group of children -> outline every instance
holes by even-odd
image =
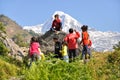
[[[83,47],[82,52],[81,59],[90,59],[92,55],[91,52],[91,48],[92,42],[89,38],[89,35],[87,31],[88,27],[87,25],[84,25],[81,27],[82,31],[82,40],[79,42],[76,40],[80,38],[80,33],[75,30],[74,31],[71,27],[69,30],[69,34],[67,34],[63,40],[62,45],[61,47],[61,42],[60,42],[58,37],[53,38],[53,39],[55,43],[55,52],[56,56],[54,57],[59,58],[61,59],[61,58],[65,61],[67,62],[71,62],[75,60],[75,59],[79,54],[78,49],[78,45],[82,45]],[[87,53],[89,55],[87,58]]]
[[[81,27],[82,31],[82,40],[79,42],[76,40],[80,38],[80,33],[75,30],[71,28],[69,30],[69,34],[66,35],[62,42],[62,44],[59,40],[58,36],[53,37],[53,39],[55,43],[55,51],[54,49],[55,56],[53,57],[62,59],[66,62],[71,62],[75,60],[76,56],[80,55],[79,54],[78,49],[78,45],[81,45],[82,43],[83,48],[82,52],[82,56],[81,59],[83,59],[85,55],[85,59],[87,59],[87,54],[89,55],[89,59],[90,59],[92,55],[91,54],[91,50],[90,48],[92,44],[91,40],[89,39],[89,35],[87,31],[88,30],[88,26],[86,25],[84,25]],[[32,62],[36,60],[33,59],[40,59],[40,56],[44,56],[41,51],[40,48],[40,46],[36,37],[32,37],[31,40],[29,51],[29,55],[31,59],[30,66]],[[60,22],[59,16],[57,13],[55,16],[55,19],[52,24],[51,31],[58,32],[56,31],[61,31],[62,29],[61,24],[62,26],[61,20]]]

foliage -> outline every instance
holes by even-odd
[[[1,59],[1,56],[0,58],[0,80],[4,80],[8,79],[12,76],[17,76],[18,74],[16,73],[18,73],[20,69],[13,64],[11,64]],[[2,55],[2,57],[3,57],[3,56]]]
[[[9,52],[9,49],[3,44],[1,40],[0,41],[0,54],[5,55]]]
[[[6,76],[13,76],[21,78],[21,80],[119,80],[120,78],[120,67],[119,63],[114,62],[114,61],[111,57],[113,63],[109,62],[109,55],[111,55],[111,56],[116,53],[116,54],[120,52],[119,51],[117,52],[111,52],[113,53],[107,52],[102,54],[100,53],[94,52],[93,54],[93,58],[86,64],[83,63],[80,59],[81,58],[77,58],[75,62],[69,63],[67,63],[59,59],[55,59],[54,60],[53,55],[46,56],[46,60],[44,61],[33,62],[32,66],[29,68],[24,65],[22,65],[16,66],[11,68],[14,69],[12,72],[5,72],[6,69],[2,67],[0,69],[3,69],[5,73],[4,74],[4,78],[7,79],[9,78]],[[15,60],[6,58],[7,59],[0,58],[0,59],[4,61],[0,61],[0,62],[11,63],[11,64],[10,65],[16,64]],[[116,58],[117,62],[119,62],[118,58]],[[7,67],[9,65],[4,65],[4,67]],[[4,73],[2,72],[1,74],[0,72],[0,76]],[[8,71],[11,71],[11,69],[8,69]],[[10,73],[9,75],[6,73]],[[19,71],[16,73],[14,72]],[[14,62],[12,63],[10,62]],[[20,62],[19,64],[21,64]],[[21,77],[22,76],[24,77]]]
[[[66,63],[60,60],[54,59],[54,60],[46,62],[41,62],[36,65],[34,62],[32,66],[30,69],[26,69],[24,73],[25,74],[24,77],[25,75],[24,79],[27,80],[80,80],[84,79],[89,80],[93,80],[91,71],[88,66],[87,66],[80,64],[76,63],[78,62],[70,63]]]
[[[116,51],[118,50],[115,51],[111,54],[108,55],[108,62],[114,64],[120,64],[120,50]]]
[[[117,45],[116,43],[115,47],[114,45],[113,48],[113,49],[118,50],[120,50],[120,40]]]
[[[4,25],[3,26],[2,22],[0,22],[0,35],[2,33],[6,33],[6,31]]]

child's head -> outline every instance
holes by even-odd
[[[38,38],[34,36],[31,38],[31,43],[34,42],[38,42]]]
[[[82,31],[87,31],[88,30],[88,26],[86,25],[84,25],[81,27]]]
[[[57,13],[54,17],[55,19],[59,18],[59,15]]]
[[[73,33],[73,28],[70,28],[69,31],[69,33]]]

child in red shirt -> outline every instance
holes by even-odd
[[[52,23],[52,27],[51,30],[54,31],[61,31],[62,29],[62,24],[60,18],[59,20],[59,15],[57,14],[54,16],[55,18]]]
[[[77,57],[78,53],[78,45],[77,40],[80,36],[80,33],[75,30],[72,29],[74,28],[70,28],[69,30],[69,34],[66,35],[64,39],[65,43],[66,41],[68,45],[69,57],[70,60],[69,61],[71,62],[76,59],[74,58]],[[75,32],[75,33],[74,34],[74,32]]]

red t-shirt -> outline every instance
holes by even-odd
[[[52,24],[52,28],[55,27],[56,28],[60,28],[61,26],[61,20],[59,19],[55,19]]]
[[[68,49],[74,49],[78,48],[77,40],[80,36],[79,32],[74,33],[76,34],[72,33],[68,34],[64,39],[68,44]]]

